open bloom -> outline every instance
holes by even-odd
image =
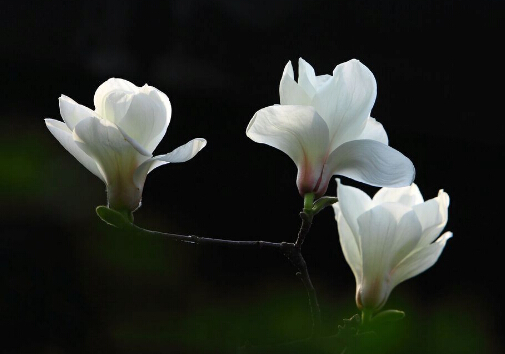
[[[57,140],[82,164],[90,171],[107,184],[109,207],[118,210],[134,211],[140,205],[143,188],[147,174],[157,167],[172,162],[184,162],[195,156],[206,144],[206,140],[199,138],[192,140],[167,154],[153,157],[153,152],[164,136],[171,118],[171,106],[168,97],[156,88],[146,85],[140,88],[123,79],[111,78],[97,88],[94,97],[94,111],[77,103],[63,94],[59,99],[60,112],[64,122],[51,119],[45,119],[47,127]]]
[[[299,63],[298,82],[295,81],[291,61],[286,64],[280,83],[280,105],[269,106],[258,111],[248,125],[246,133],[253,141],[267,144],[284,152],[294,161],[298,169],[297,186],[301,195],[313,192],[318,197],[325,193],[332,175],[339,174],[375,186],[397,187],[410,185],[414,178],[415,170],[412,162],[398,151],[388,146],[388,138],[381,124],[369,116],[376,97],[376,81],[369,69],[358,61],[354,59],[336,66],[332,75],[316,76],[313,68],[300,57]]]
[[[438,238],[448,219],[449,196],[441,189],[438,196],[425,202],[416,184],[401,188],[381,188],[372,199],[359,189],[343,185],[338,181],[337,191],[339,202],[333,205],[337,222],[341,246],[346,260],[353,272],[356,280],[356,302],[359,309],[378,310],[383,306],[393,288],[400,283],[426,270],[436,262],[452,233],[448,231]]]

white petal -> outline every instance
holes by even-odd
[[[154,146],[151,151],[154,151],[155,148],[163,138],[165,136],[167,128],[170,123],[171,119],[172,109],[170,101],[167,95],[161,91],[153,87],[145,85],[141,89],[141,91],[146,93],[155,100],[159,100],[165,109],[166,113],[165,118],[164,116],[165,121],[157,136],[153,137],[151,144]]]
[[[327,160],[328,169],[324,172],[331,176],[336,174],[348,177],[360,182],[374,186],[401,187],[410,185],[415,177],[415,170],[411,161],[398,151],[388,146],[373,140],[354,140],[346,143],[340,146],[330,154]],[[323,176],[323,180],[328,177]]]
[[[115,125],[107,120],[94,117],[90,117],[83,120],[77,124],[74,130],[73,137],[77,145],[88,155],[94,159],[104,175],[108,185],[126,178],[133,178],[133,174],[135,170],[146,158],[137,151],[124,137]]]
[[[80,122],[82,119],[93,116],[96,116],[95,112],[88,108],[77,103],[73,100],[65,95],[61,95],[59,99],[59,103],[60,113],[63,119],[70,130],[73,130],[76,124]]]
[[[191,159],[200,151],[206,146],[207,142],[204,138],[196,138],[181,146],[175,149],[171,152],[167,154],[156,157],[158,160],[163,161],[170,163],[180,163],[185,162]]]
[[[339,200],[338,205],[353,234],[356,238],[355,241],[359,249],[360,248],[359,229],[357,219],[360,216],[373,207],[372,200],[366,193],[355,187],[343,185],[340,181],[340,179],[337,179],[337,196]]]
[[[299,66],[298,85],[302,87],[306,94],[311,98],[315,95],[317,83],[316,78],[315,72],[312,66],[303,59],[299,57]]]
[[[316,91],[321,87],[324,85],[326,85],[332,77],[331,75],[326,74],[322,75],[316,76],[316,86],[315,84]]]
[[[99,112],[97,111],[100,117],[109,121],[117,126],[127,113],[129,109],[135,94],[131,93],[127,93],[122,91],[114,91],[109,93],[103,98],[102,105]]]
[[[397,188],[389,188],[385,187],[381,189],[377,192],[373,198],[374,202],[378,204],[388,202],[397,202],[407,206],[412,207],[415,205],[422,204],[424,200],[419,190],[418,186],[414,182],[409,186]]]
[[[200,138],[196,138],[170,152],[170,153],[153,157],[147,160],[140,165],[135,172],[134,177],[135,183],[139,184],[143,183],[148,173],[158,167],[168,163],[178,163],[185,162],[191,159],[202,149],[206,146],[207,142],[205,139]]]
[[[289,61],[286,65],[282,76],[279,88],[280,100],[280,105],[311,105],[311,98],[307,94],[302,87],[298,85],[294,79],[294,74],[291,62]]]
[[[381,206],[377,206],[362,214],[358,219],[359,234],[361,238],[361,252],[363,272],[361,282],[357,287],[356,299],[359,307],[375,309],[382,307],[389,295],[390,291],[390,280],[388,275],[392,256],[391,251],[394,246],[396,239],[397,219]]]
[[[152,153],[151,152],[147,150],[134,139],[127,134],[120,126],[115,125],[116,127],[121,133],[126,141],[127,141],[141,154],[148,157],[152,157]]]
[[[391,250],[392,256],[390,266],[390,270],[399,263],[409,254],[415,249],[422,235],[422,227],[414,211],[411,208],[409,211],[404,213],[398,223],[396,233],[396,240]],[[400,204],[394,203],[387,203],[380,206],[388,208],[388,212],[392,210],[387,207],[388,205],[398,207],[397,209],[401,209],[405,207]]]
[[[98,167],[94,160],[78,147],[74,141],[72,135],[72,131],[68,129],[67,125],[63,122],[51,119],[44,119],[47,127],[53,135],[61,144],[65,149],[69,152],[85,167],[91,172],[105,182],[105,180],[98,168]]]
[[[137,86],[126,80],[115,78],[111,78],[99,86],[95,93],[94,98],[95,111],[103,118],[105,118],[106,114],[105,100],[111,93],[116,92],[121,96],[125,94],[135,94],[140,90]]]
[[[161,98],[158,90],[154,89],[143,88],[140,92],[132,96],[129,105],[128,109],[124,115],[117,123],[119,127],[148,151],[152,153],[165,134],[171,114],[171,107],[167,97]]]
[[[446,232],[435,242],[412,253],[399,264],[394,269],[391,274],[392,276],[392,283],[393,287],[402,282],[423,272],[434,264],[438,259],[445,246],[447,240],[452,237],[452,232]]]
[[[294,161],[298,168],[297,184],[301,192],[302,187],[312,191],[321,175],[324,159],[328,150],[328,129],[325,122],[317,113],[313,107],[307,106],[276,105],[260,109],[254,116],[247,127],[246,135],[254,141],[272,146],[284,152]]]
[[[442,231],[448,220],[448,208],[450,200],[448,194],[441,189],[438,196],[425,202],[425,203],[414,206],[414,209],[423,227],[423,235],[419,243],[418,247],[423,247],[434,241]]]
[[[365,276],[375,274],[381,276],[388,273],[395,266],[410,253],[414,250],[421,236],[422,231],[421,226],[413,210],[407,211],[399,221],[390,208],[383,205],[379,205],[362,214],[358,219],[359,231],[361,238],[361,246],[363,261],[363,271]]]
[[[365,128],[361,133],[356,139],[365,139],[374,140],[382,143],[388,146],[388,137],[381,123],[377,122],[373,117],[369,117],[366,122]]]
[[[370,115],[371,110],[375,101],[377,88],[375,78],[369,69],[357,60],[354,59],[337,66],[334,71],[332,79],[325,85],[320,87],[313,98],[312,104],[325,121],[327,122],[330,134],[330,150],[334,150],[338,146],[348,141],[356,138],[363,131],[367,119]]]
[[[356,241],[360,239],[354,234],[341,211],[340,207],[339,202],[332,205],[335,213],[335,218],[337,222],[338,226],[338,230],[341,247],[345,258],[347,262],[351,268],[355,277],[357,284],[361,283],[362,269],[362,265],[361,254],[358,242]]]
[[[394,216],[398,223],[400,223],[401,219],[409,212],[417,219],[417,217],[415,213],[411,207],[403,205],[403,204],[392,202],[387,202],[379,204],[372,200],[372,202],[375,206],[379,205],[386,209],[390,214]],[[415,223],[420,225],[420,223],[418,219]],[[422,227],[421,230],[422,232]]]

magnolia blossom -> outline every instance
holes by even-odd
[[[346,260],[353,272],[356,280],[356,302],[359,309],[378,310],[383,306],[393,288],[400,283],[426,270],[436,262],[452,233],[446,232],[438,238],[448,219],[449,196],[441,189],[438,196],[425,202],[416,184],[401,188],[381,188],[372,199],[359,189],[343,185],[338,181],[337,191],[339,202],[333,205],[337,222],[341,246]]]
[[[63,94],[59,99],[60,114],[65,122],[45,118],[47,127],[57,140],[83,165],[107,185],[109,207],[118,210],[133,211],[139,207],[146,177],[148,173],[157,167],[172,162],[184,162],[195,156],[206,144],[206,140],[200,138],[194,139],[167,154],[153,156],[153,152],[164,136],[171,118],[171,105],[167,96],[156,88],[146,85],[139,87],[123,79],[111,78],[97,88],[94,97],[95,111],[77,103]]]
[[[336,66],[332,75],[316,76],[313,68],[300,57],[297,83],[295,79],[291,62],[287,63],[280,82],[280,105],[269,106],[258,111],[248,125],[246,133],[253,141],[267,144],[284,152],[294,161],[298,169],[297,186],[301,195],[313,192],[318,197],[325,193],[332,175],[339,174],[375,186],[399,187],[408,185],[414,180],[415,170],[412,162],[398,151],[388,146],[388,138],[381,124],[369,116],[376,97],[376,81],[370,70],[358,61],[354,59]]]

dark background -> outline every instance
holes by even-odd
[[[441,353],[501,353],[503,322],[501,284],[503,280],[502,212],[503,121],[501,107],[503,91],[503,18],[505,7],[503,1],[244,1],[228,0],[144,2],[142,1],[100,1],[2,2],[0,17],[0,79],[3,88],[0,97],[0,181],[2,234],[0,238],[0,317],[3,353],[233,353],[237,347],[278,343],[304,338],[310,331],[310,315],[305,291],[288,261],[275,252],[251,250],[243,251],[181,244],[162,239],[127,235],[107,226],[97,217],[93,208],[106,203],[105,186],[65,151],[46,129],[43,118],[60,119],[57,99],[62,93],[91,108],[95,89],[110,77],[124,78],[140,86],[147,83],[167,93],[174,110],[168,132],[155,153],[166,153],[195,137],[206,137],[209,145],[188,163],[163,166],[148,176],[143,195],[143,206],[135,214],[136,224],[151,230],[241,240],[295,241],[302,202],[295,185],[296,167],[284,153],[246,138],[245,129],[255,111],[278,102],[278,85],[285,63],[302,57],[314,66],[317,75],[331,72],[337,64],[355,57],[369,67],[376,77],[379,92],[371,115],[384,125],[391,145],[409,157],[417,168],[416,181],[426,199],[434,198],[441,187],[451,196],[447,228],[454,233],[438,262],[426,272],[396,287],[385,307],[405,310],[407,318],[389,328],[384,352]],[[332,208],[318,215],[303,249],[320,302],[325,335],[336,333],[338,325],[357,312],[354,302],[355,280],[341,253]],[[377,189],[343,178],[373,195]],[[335,195],[335,181],[331,182],[327,195]]]

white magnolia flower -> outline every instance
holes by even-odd
[[[376,81],[369,69],[358,61],[354,59],[336,66],[332,75],[316,76],[313,68],[300,57],[299,64],[298,82],[295,81],[292,65],[289,61],[284,70],[280,84],[280,105],[270,106],[257,111],[246,129],[246,135],[256,142],[264,143],[285,152],[295,163],[298,169],[297,185],[301,195],[312,192],[319,196],[325,194],[330,177],[336,174],[345,176],[375,186],[399,187],[409,185],[414,180],[415,170],[412,162],[398,151],[388,146],[388,138],[381,124],[369,116],[376,97]]]
[[[48,129],[63,146],[69,152],[90,171],[107,184],[109,207],[118,210],[134,211],[140,205],[142,192],[147,174],[158,166],[173,162],[184,162],[195,156],[206,144],[206,140],[199,138],[192,140],[167,154],[153,157],[153,152],[164,136],[171,118],[171,106],[168,97],[162,92],[153,87],[146,85],[140,88],[125,80],[112,78],[99,86],[94,96],[94,111],[77,103],[63,94],[59,99],[60,112],[64,122],[51,119],[45,119]]]
[[[338,181],[337,191],[339,202],[333,205],[337,222],[341,246],[346,260],[353,272],[356,280],[356,302],[359,309],[378,310],[383,306],[393,288],[400,283],[426,270],[436,262],[452,233],[446,232],[438,238],[448,219],[449,195],[440,189],[438,196],[425,202],[416,184],[401,188],[381,188],[372,199],[359,189],[343,185]]]

